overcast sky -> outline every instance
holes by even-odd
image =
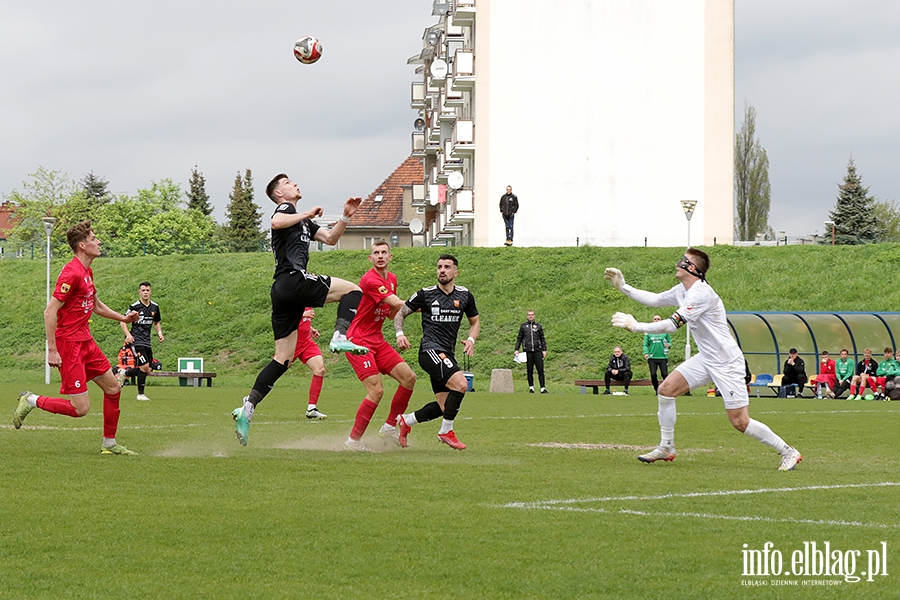
[[[420,51],[423,29],[434,22],[430,0],[349,1],[261,0],[247,4],[192,0],[146,2],[32,0],[3,3],[0,13],[0,192],[4,197],[40,166],[64,172],[77,181],[89,172],[109,180],[111,192],[132,194],[156,180],[170,178],[186,187],[194,164],[204,175],[220,223],[236,173],[250,167],[254,174],[257,202],[268,216],[272,209],[262,190],[271,175],[284,170],[299,182],[306,200],[335,214],[346,197],[367,195],[408,156],[414,113],[409,107],[410,83],[418,77],[405,60]],[[741,125],[745,105],[757,110],[757,135],[769,155],[772,192],[770,226],[794,236],[823,231],[851,154],[870,192],[881,200],[900,198],[898,86],[900,3],[869,0],[735,0],[735,129]],[[324,46],[323,58],[315,65],[301,65],[291,56],[293,41],[304,34],[318,35]]]

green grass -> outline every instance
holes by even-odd
[[[635,454],[657,442],[656,399],[643,388],[626,398],[559,393],[548,396],[467,394],[455,431],[470,448],[456,452],[436,441],[437,422],[415,426],[408,450],[381,445],[377,434],[394,388],[391,384],[365,438],[377,452],[363,454],[340,451],[363,391],[336,388],[327,380],[320,406],[330,419],[311,423],[304,418],[305,389],[280,385],[262,403],[253,421],[248,448],[238,446],[229,414],[246,387],[204,388],[148,387],[151,403],[134,402],[134,387],[124,388],[118,441],[141,453],[135,457],[100,457],[101,395],[92,385],[93,411],[79,421],[35,410],[18,432],[7,423],[20,385],[0,384],[5,416],[0,427],[0,508],[0,598],[536,598],[895,598],[900,518],[896,487],[875,484],[900,481],[894,448],[900,405],[875,402],[753,399],[750,411],[802,451],[805,458],[795,472],[777,472],[778,457],[769,449],[730,428],[719,399],[696,396],[678,399],[677,459],[673,463],[643,465]],[[786,559],[807,540],[845,551],[888,548],[889,576],[831,587],[771,587],[774,581],[840,579],[820,577],[744,577],[742,559],[743,543],[756,550],[771,541]],[[410,407],[416,408],[431,399],[427,384],[417,388]],[[716,491],[761,490],[765,493],[714,495]],[[770,583],[765,589],[742,586],[749,579]],[[54,394],[55,386],[36,385],[32,391]]]
[[[471,366],[478,379],[486,382],[493,368],[511,368],[516,335],[528,309],[535,309],[548,339],[547,376],[551,386],[571,385],[573,379],[599,377],[614,345],[621,345],[633,359],[641,355],[642,337],[609,327],[609,316],[618,309],[634,313],[639,320],[649,320],[655,312],[623,297],[601,277],[605,266],[620,266],[629,284],[659,292],[675,284],[674,265],[683,250],[670,248],[514,248],[453,248],[460,261],[459,283],[473,290],[481,315],[482,331]],[[137,283],[148,279],[153,285],[154,299],[160,304],[166,341],[153,347],[166,368],[174,367],[178,356],[203,356],[206,369],[218,372],[217,384],[248,387],[272,354],[269,290],[274,264],[270,253],[98,259],[93,265],[100,299],[120,312],[137,299]],[[708,248],[713,264],[708,277],[730,311],[781,310],[891,311],[900,306],[900,287],[887,285],[898,251],[897,245],[881,244],[855,247],[805,246],[746,248],[723,246]],[[0,260],[0,382],[43,382],[44,346],[42,312],[45,302],[45,262],[38,260]],[[398,275],[401,297],[407,297],[420,287],[435,284],[435,262],[442,249],[406,249],[396,249],[391,269]],[[310,270],[357,281],[369,266],[364,251],[337,251],[312,254]],[[95,317],[92,333],[111,358],[116,354],[123,338],[117,323]],[[344,357],[328,355],[325,362],[333,385],[358,385]],[[319,310],[314,325],[326,334],[332,330],[336,308],[331,305]],[[415,345],[419,341],[420,319],[414,315],[404,328]],[[51,270],[54,281],[67,258],[54,259]],[[635,360],[636,377],[647,377],[645,362]],[[523,366],[515,367],[518,390],[524,390]],[[684,330],[673,335],[673,347],[684,348]],[[304,385],[299,377],[278,385]]]

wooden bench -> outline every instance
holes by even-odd
[[[216,377],[216,372],[183,372],[161,371],[151,371],[149,374],[150,377],[175,377],[187,379],[190,385],[194,387],[202,387],[202,379],[206,379],[207,387],[212,387],[212,379]],[[131,385],[136,385],[136,376],[131,376]]]
[[[598,395],[601,387],[605,387],[605,380],[575,380],[573,385],[580,386],[580,394],[586,394],[586,388],[593,388],[593,395]],[[629,384],[629,387],[652,386],[652,381],[648,379],[632,379]],[[622,381],[611,380],[611,386],[623,386]]]

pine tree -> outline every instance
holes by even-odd
[[[203,215],[208,216],[212,215],[213,209],[209,203],[209,196],[205,189],[205,177],[198,170],[197,164],[191,171],[191,178],[189,183],[190,189],[188,195],[188,209],[199,210]]]
[[[259,249],[260,245],[266,238],[260,229],[262,218],[261,213],[253,201],[252,182],[251,172],[248,168],[243,180],[239,171],[236,176],[232,191],[229,196],[230,202],[226,212],[228,222],[229,238],[235,243],[236,251],[255,251]]]
[[[875,218],[874,207],[875,198],[868,195],[869,188],[862,185],[862,178],[857,172],[852,157],[848,163],[847,170],[843,184],[839,184],[839,193],[835,209],[829,213],[830,219],[834,221],[835,237],[835,243],[842,245],[853,245],[869,243],[874,243],[878,237],[878,224]]]
[[[84,176],[80,183],[83,192],[86,198],[97,204],[107,204],[112,200],[111,195],[108,189],[109,182],[94,175],[92,171]]]

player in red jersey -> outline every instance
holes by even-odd
[[[48,412],[80,418],[88,413],[90,406],[87,382],[94,380],[104,392],[103,409],[104,428],[101,455],[132,455],[136,453],[116,443],[115,439],[120,411],[120,385],[112,371],[109,361],[96,344],[91,335],[89,321],[93,314],[125,323],[131,323],[139,317],[138,313],[133,311],[124,316],[116,312],[99,300],[93,281],[91,262],[100,255],[100,241],[94,234],[90,221],[82,221],[69,229],[66,234],[67,240],[75,256],[62,270],[57,280],[54,292],[44,313],[44,321],[49,352],[48,365],[60,368],[61,382],[60,393],[68,395],[69,399],[35,395],[27,391],[20,393],[13,417],[14,428],[19,429],[26,416],[36,407]]]
[[[311,321],[315,316],[315,310],[308,306],[303,313],[298,329],[297,341],[293,361],[299,360],[309,368],[312,374],[309,391],[309,397],[306,418],[314,420],[321,420],[327,418],[326,414],[320,412],[316,406],[321,392],[325,373],[324,360],[320,349],[314,340],[320,336],[319,331],[311,325]]]
[[[390,411],[380,433],[400,442],[395,420],[407,409],[416,381],[416,375],[396,350],[384,339],[382,328],[385,319],[392,319],[405,302],[397,296],[397,277],[387,269],[393,257],[388,243],[381,239],[373,244],[368,258],[373,267],[362,278],[359,285],[363,296],[346,336],[355,343],[370,348],[367,355],[345,355],[365,387],[366,394],[357,411],[353,427],[345,444],[349,449],[366,451],[361,439],[384,393],[381,374],[387,375],[395,379],[399,384],[391,403]]]

